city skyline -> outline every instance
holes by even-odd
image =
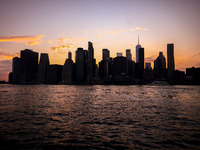
[[[12,58],[19,55],[19,51],[26,48],[31,49],[40,53],[49,53],[50,64],[58,64],[63,65],[70,50],[72,53],[72,60],[75,61],[75,52],[78,47],[82,47],[87,50],[87,41],[92,41],[94,48],[94,58],[96,58],[96,63],[100,62],[102,55],[102,49],[108,49],[110,52],[110,57],[115,57],[117,52],[123,52],[123,56],[126,56],[126,49],[131,49],[132,58],[135,62],[135,47],[138,42],[138,34],[140,37],[140,43],[145,50],[145,62],[150,62],[153,68],[153,62],[161,50],[166,58],[167,54],[167,43],[174,43],[175,69],[181,70],[185,71],[186,68],[195,67],[200,67],[199,59],[200,55],[198,45],[200,37],[200,32],[199,27],[200,21],[199,17],[200,9],[199,11],[200,2],[196,0],[188,1],[183,1],[179,0],[175,1],[158,1],[154,0],[146,1],[132,1],[128,0],[122,1],[79,1],[63,1],[61,0],[57,2],[53,1],[26,1],[22,0],[16,1],[8,1],[0,1],[1,26],[0,37],[0,80],[7,80],[7,75],[11,70]]]
[[[138,62],[133,61],[131,57],[132,54],[128,48],[126,51],[126,56],[124,57],[121,53],[117,53],[117,57],[111,58],[109,49],[102,49],[102,60],[98,63],[94,57],[94,50],[92,42],[88,41],[88,49],[84,49],[80,47],[76,50],[75,58],[75,62],[73,62],[72,57],[72,53],[68,51],[68,57],[63,65],[55,64],[50,64],[48,53],[40,53],[40,60],[38,63],[39,53],[32,50],[26,49],[20,51],[20,57],[14,57],[12,63],[12,72],[9,73],[9,83],[12,84],[145,84],[150,83],[157,80],[166,81],[172,84],[183,84],[190,83],[190,80],[188,80],[185,73],[179,70],[175,70],[174,53],[174,43],[167,44],[167,69],[166,66],[166,60],[163,52],[159,52],[159,55],[155,61],[154,59],[154,64],[155,68],[153,70],[150,63],[144,63],[145,55],[144,57],[145,49],[140,46],[138,48],[139,42],[136,48],[136,52]],[[195,73],[191,72],[193,79],[195,80]]]

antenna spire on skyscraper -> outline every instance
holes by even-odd
[[[139,44],[139,34],[138,36],[138,46]]]

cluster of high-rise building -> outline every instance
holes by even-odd
[[[68,57],[63,65],[56,65],[58,64],[51,65],[49,62],[49,56],[45,53],[41,53],[39,63],[38,62],[38,53],[28,49],[22,50],[19,57],[13,57],[12,71],[9,75],[9,82],[16,84],[56,84],[60,83],[67,84],[139,84],[151,82],[155,80],[163,80],[167,81],[171,83],[176,82],[183,82],[185,73],[181,71],[175,70],[174,53],[174,44],[167,44],[167,64],[166,59],[161,51],[158,56],[154,62],[154,69],[152,69],[150,62],[144,62],[144,49],[139,43],[139,36],[138,39],[138,43],[136,46],[136,62],[132,60],[131,50],[129,49],[126,50],[126,57],[121,53],[117,53],[117,56],[114,58],[110,57],[110,52],[107,48],[102,50],[102,59],[97,66],[96,61],[94,57],[94,50],[92,42],[88,42],[88,49],[78,48],[75,53],[75,62],[73,62],[71,52],[68,53]]]

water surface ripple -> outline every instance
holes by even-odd
[[[1,149],[106,149],[110,150],[115,149],[200,149],[200,87],[196,86],[99,86],[101,85],[89,86],[61,85],[0,85],[0,139]]]

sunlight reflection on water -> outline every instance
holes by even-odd
[[[11,148],[15,147],[21,149],[31,148],[38,149],[42,148],[44,149],[55,148],[66,149],[131,149],[135,148],[150,149],[158,148],[163,149],[169,148],[178,149],[186,148],[193,149],[199,149],[200,125],[200,87],[196,86],[99,86],[101,85],[91,86],[59,85],[0,85],[0,140],[4,148]],[[5,143],[12,143],[12,145]]]

